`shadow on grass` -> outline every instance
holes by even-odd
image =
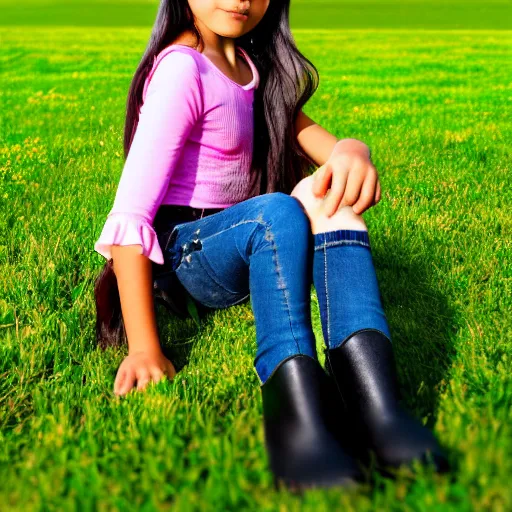
[[[170,313],[164,306],[157,304],[156,310],[158,329],[161,334],[162,346],[162,350],[165,356],[173,362],[177,372],[181,371],[184,367],[188,364],[193,347],[206,323],[216,313],[217,309],[208,307],[201,304],[194,300],[196,305],[199,318],[200,326],[198,326],[192,318],[182,319]],[[249,302],[249,298],[244,303]]]
[[[386,236],[381,234],[378,246],[372,248],[381,294],[383,306],[387,316],[392,338],[403,399],[408,408],[419,418],[427,418],[427,426],[432,428],[436,420],[440,394],[449,380],[448,373],[456,351],[454,344],[455,336],[458,328],[456,319],[457,315],[455,308],[451,306],[442,291],[442,285],[432,270],[434,266],[442,265],[430,251],[436,244],[435,240],[424,240],[426,234],[421,232],[423,251],[419,254],[408,249],[399,235]]]

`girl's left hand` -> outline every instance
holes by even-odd
[[[318,168],[314,173],[313,194],[318,197],[324,197],[330,187],[329,192],[324,201],[324,213],[329,217],[336,213],[339,207],[352,206],[354,213],[359,215],[372,206],[378,203],[381,198],[381,189],[376,169],[370,159],[360,151],[335,149],[326,163]]]

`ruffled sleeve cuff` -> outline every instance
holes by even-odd
[[[111,259],[111,245],[141,245],[142,249],[141,253],[157,264],[164,264],[164,260],[162,251],[158,241],[157,235],[154,229],[144,217],[135,214],[123,213],[110,213],[107,218],[101,234],[94,246],[95,251],[104,256],[107,260]]]

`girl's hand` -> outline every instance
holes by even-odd
[[[334,150],[327,162],[314,173],[313,194],[317,197],[324,197],[330,187],[328,195],[325,199],[324,212],[328,217],[332,216],[341,206],[352,206],[354,213],[360,215],[367,209],[381,200],[381,190],[376,169],[368,156],[360,150],[354,149],[342,149],[338,146]]]
[[[360,217],[353,212],[353,208],[349,206],[340,207],[335,214],[329,217],[325,216],[324,207],[325,199],[317,197],[313,193],[313,186],[314,176],[310,175],[300,181],[295,187],[290,195],[298,200],[302,205],[306,214],[310,221],[312,233],[318,233],[332,231],[338,229],[366,230],[366,226]],[[341,223],[344,227],[340,228]]]
[[[138,390],[143,390],[150,381],[158,382],[165,374],[170,379],[174,378],[176,371],[173,365],[163,354],[160,349],[156,351],[138,351],[128,355],[121,364],[118,370],[114,385],[114,393],[117,395],[123,395],[127,393],[136,385]]]

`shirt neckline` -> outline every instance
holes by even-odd
[[[211,60],[202,53],[195,49],[187,45],[176,43],[168,46],[167,48],[178,46],[187,48],[197,53],[202,56],[217,73],[223,77],[228,81],[237,87],[246,90],[250,90],[256,87],[258,80],[258,72],[254,64],[244,49],[238,46],[235,47],[238,52],[242,55],[244,59],[248,64],[251,70],[253,76],[251,81],[247,84],[243,85],[236,82],[223,73]]]

